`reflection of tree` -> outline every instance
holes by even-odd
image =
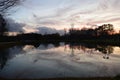
[[[42,44],[42,45],[44,45],[45,48],[47,48],[49,44],[47,43]],[[41,44],[40,44],[41,45]]]
[[[85,52],[86,51],[86,47],[82,46],[81,45],[81,49]]]
[[[74,54],[74,50],[76,50],[76,49],[80,51],[81,49],[84,53],[87,52],[87,47],[84,45],[72,44],[70,44],[71,53]],[[92,49],[91,48],[91,50],[92,50]]]
[[[111,53],[109,54],[113,53],[114,50],[112,46],[108,46],[107,49],[108,47],[108,53]]]
[[[7,50],[4,50],[0,51],[0,69],[4,69],[3,68],[5,65],[8,59],[9,53],[9,51]]]
[[[40,44],[36,43],[34,44],[33,44],[35,48],[38,48]]]
[[[71,51],[71,55],[69,56],[74,57],[74,47],[72,43],[70,46]]]
[[[65,44],[64,47],[64,51],[68,51],[66,50],[69,49],[69,45],[67,44]]]
[[[74,48],[71,48],[71,55],[69,56],[73,57],[74,55]]]
[[[97,50],[103,53],[104,54],[103,58],[105,59],[109,59],[109,55],[114,52],[112,51],[114,50],[112,46],[97,46],[97,43],[96,46],[92,46],[92,48],[89,44],[89,46],[87,45],[83,45],[79,44],[81,45],[75,44],[70,44],[71,54],[72,57],[76,56],[74,50],[77,50],[75,49],[80,50],[81,50],[85,53],[93,54],[95,50]]]
[[[75,52],[76,48],[77,50],[81,50],[81,46],[79,45],[74,44],[70,44],[69,49],[70,47],[71,52],[70,57],[72,57],[73,60],[78,61],[80,60],[79,54],[76,54]]]
[[[6,22],[4,18],[6,12],[7,14],[8,12],[7,13],[8,9],[9,9],[17,5],[22,1],[20,0],[0,0],[0,35],[3,35],[6,30],[7,32],[6,23]]]
[[[55,47],[59,47],[61,45],[59,43],[55,43],[53,44]]]
[[[10,46],[8,47],[0,48],[0,69],[3,69],[6,64],[8,60],[14,57],[16,56],[14,55],[21,54],[20,51],[22,51],[24,46]],[[8,46],[8,45],[7,44],[7,46]],[[2,50],[1,51],[1,49],[2,49]]]
[[[106,54],[102,57],[105,59],[109,59],[109,56],[112,52],[113,54],[113,47],[111,46],[97,46],[96,50],[97,49],[98,50],[104,54]]]
[[[76,46],[71,46],[70,50],[71,48],[71,52],[70,57],[72,57],[72,60],[77,61],[81,60],[80,59],[80,58],[77,53],[77,56],[75,53],[75,48],[74,47]],[[79,49],[79,48],[78,47],[78,49]]]

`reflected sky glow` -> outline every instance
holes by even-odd
[[[32,78],[36,79],[45,78],[66,77],[97,77],[106,76],[110,76],[112,77],[117,75],[120,74],[120,52],[119,53],[118,49],[120,49],[119,47],[114,47],[114,51],[109,55],[109,59],[104,59],[103,56],[107,55],[102,53],[96,50],[94,49],[96,48],[86,48],[85,46],[69,45],[64,46],[66,45],[61,44],[61,46],[56,46],[56,48],[53,44],[49,44],[45,45],[41,44],[36,48],[32,45],[26,45],[22,47],[13,47],[13,49],[11,48],[9,53],[11,54],[15,54],[17,55],[8,60],[5,66],[0,71],[0,77],[11,78],[15,78],[19,79],[24,78],[32,79]],[[17,51],[21,49],[22,53],[18,54]],[[108,46],[111,47],[112,49],[112,46]],[[116,51],[118,51],[117,54]],[[16,54],[15,52],[16,49]],[[23,52],[22,50],[24,50]]]

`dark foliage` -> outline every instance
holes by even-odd
[[[12,42],[16,41],[19,42],[17,41],[22,42],[31,42],[35,41],[40,42],[85,42],[90,43],[88,42],[92,43],[103,44],[109,45],[107,44],[118,45],[119,45],[120,41],[120,34],[118,33],[119,34],[114,34],[114,30],[112,25],[111,24],[104,24],[106,25],[101,25],[104,27],[99,26],[98,28],[92,29],[88,29],[76,30],[72,29],[72,30],[70,29],[69,33],[61,36],[57,33],[53,34],[49,34],[43,35],[35,33],[20,34],[16,36],[7,36],[1,35],[0,38],[0,42]],[[110,28],[109,26],[110,25]]]
[[[2,15],[0,15],[0,35],[1,35],[6,31],[7,31],[6,27],[4,26],[6,26],[6,22]]]

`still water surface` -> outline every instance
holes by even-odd
[[[82,44],[78,44],[72,43],[68,44],[62,43],[58,43],[60,44],[30,44],[13,46],[2,48],[0,48],[0,77],[5,78],[37,78],[47,78],[66,77],[102,77],[104,76],[113,77],[117,75],[120,75],[120,47],[116,46],[106,46]]]

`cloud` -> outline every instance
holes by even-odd
[[[120,6],[120,0],[101,0],[101,2],[99,4],[98,8],[104,10],[104,11],[107,10],[115,10],[113,11],[118,10],[120,11],[119,8],[120,10],[119,4]]]
[[[62,35],[64,34],[64,30],[56,30],[55,28],[43,27],[39,27],[37,28],[38,32],[37,33],[45,35],[43,34],[49,34],[60,33],[58,34]]]
[[[51,19],[56,18],[61,18],[62,17],[73,10],[75,8],[71,5],[70,5],[68,6],[67,6],[60,8],[55,9],[53,14],[46,16],[40,17],[37,15],[33,14],[33,17],[36,18],[38,19],[36,20],[40,19],[38,20],[49,19],[53,18]]]
[[[33,33],[44,34],[48,34],[59,33],[61,35],[65,34],[64,33],[64,31],[62,30],[56,30],[55,28],[43,27],[38,27],[40,26],[34,27],[29,25],[23,24],[25,23],[20,23],[16,22],[13,20],[9,18],[6,18],[7,24],[7,28],[9,32],[16,32],[29,33]]]
[[[120,10],[120,5],[119,7],[120,3],[120,0],[100,0],[100,1],[97,6],[96,8],[91,8],[88,10],[86,10],[80,11],[72,15],[80,15],[85,16],[83,20],[83,18],[81,18],[82,22],[86,22],[84,23],[93,25],[107,23],[112,23],[118,21],[120,22],[120,14],[119,16]],[[79,20],[78,22],[80,22]]]
[[[30,26],[25,25],[27,26],[20,28],[25,32],[35,32],[39,31],[39,28],[37,27],[38,28],[34,27],[36,28],[32,27],[34,26],[47,26],[57,29],[59,29],[70,28],[70,24],[74,23],[76,28],[76,26],[80,28],[82,27],[89,26],[96,26],[97,24],[112,23],[117,21],[117,23],[120,22],[120,14],[119,16],[120,10],[120,0],[59,0],[60,4],[59,2],[58,5],[53,5],[50,7],[51,4],[55,2],[50,1],[50,3],[44,3],[45,5],[41,4],[43,5],[40,7],[34,5],[33,7],[36,8],[33,10],[32,6],[30,9],[32,8],[30,15],[29,15],[25,15],[29,17],[28,22],[25,23],[33,26]],[[36,0],[35,4],[39,4],[39,0],[38,3]],[[26,4],[30,6],[27,2]],[[24,20],[22,21],[26,21],[28,20]],[[51,33],[50,31],[47,32]],[[32,0],[31,0],[31,1],[35,2]],[[42,3],[41,0],[40,3]],[[45,33],[45,31],[42,32]],[[45,2],[48,0],[44,1]],[[44,13],[47,12],[49,13]],[[31,16],[32,13],[32,18]],[[16,21],[15,23],[17,24]],[[52,31],[51,28],[50,30]],[[58,0],[54,0],[56,1]],[[27,13],[29,14],[29,12]],[[27,19],[26,17],[25,19]],[[21,17],[20,18],[21,20]]]
[[[35,24],[47,26],[50,25],[50,26],[59,25],[63,24],[64,23],[60,20],[49,19],[47,20],[36,21],[38,22]]]
[[[24,33],[35,33],[39,31],[35,28],[33,28],[33,26],[28,25],[24,27],[23,28]]]
[[[39,15],[33,14],[33,17],[34,23],[41,25],[47,26],[46,25],[48,26],[49,25],[59,25],[64,24],[65,20],[64,22],[63,19],[68,17],[66,16],[70,14],[70,12],[75,8],[71,5],[67,6],[61,8],[57,8],[55,11],[54,9],[54,13],[50,15],[41,17]]]
[[[13,32],[23,32],[24,31],[23,28],[26,24],[22,23],[15,22],[13,19],[7,18],[6,17],[7,25],[8,26],[6,26],[8,30],[8,31]]]
[[[33,26],[28,25],[24,23],[20,23],[15,21],[15,20],[8,18],[6,18],[7,24],[7,26],[6,26],[8,30],[8,32],[15,32],[26,33],[37,32],[36,28],[33,28]]]
[[[91,23],[95,24],[108,23],[113,22],[120,21],[120,17],[115,18],[117,17],[113,18],[112,18],[104,20],[98,20],[90,22]]]

